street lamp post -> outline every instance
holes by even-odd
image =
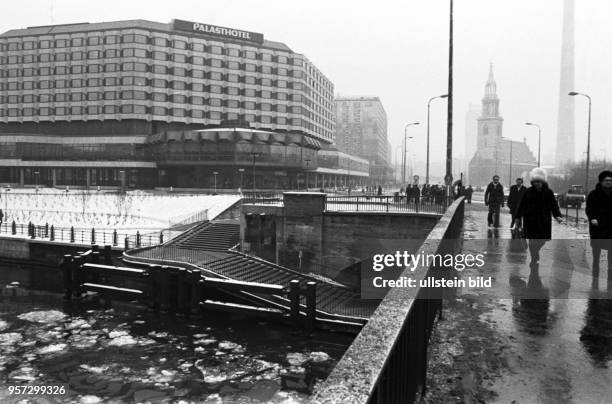
[[[426,176],[425,183],[429,185],[429,178],[430,156],[430,106],[432,101],[439,98],[448,98],[448,93],[443,95],[437,96],[430,98],[427,104],[427,129],[426,152]]]
[[[217,175],[219,174],[216,170],[214,173],[213,171],[214,179],[214,193],[217,194]]]
[[[405,177],[406,171],[406,159],[407,139],[407,130],[409,126],[418,125],[421,123],[419,122],[414,122],[406,125],[405,128],[403,149],[402,162],[402,183],[406,184],[405,183],[406,179]]]
[[[530,126],[534,126],[538,128],[538,167],[542,166],[541,165],[541,128],[538,124],[529,122],[526,122],[525,125]]]
[[[587,142],[586,161],[586,165],[585,172],[586,176],[585,181],[585,194],[588,194],[589,179],[590,157],[590,148],[591,126],[591,111],[592,107],[591,98],[589,95],[572,91],[573,92],[569,92],[569,96],[576,96],[578,95],[586,97],[588,100],[588,117]]]

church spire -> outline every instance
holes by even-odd
[[[489,76],[485,86],[485,98],[497,98],[496,85],[496,84],[493,73],[493,63],[490,63],[490,65]]]

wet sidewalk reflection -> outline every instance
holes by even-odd
[[[553,240],[547,242],[542,251],[539,265],[530,265],[529,252],[512,247],[508,215],[502,216],[504,227],[493,230],[486,229],[486,212],[477,208],[467,208],[465,219],[465,247],[478,245],[469,241],[483,239],[487,255],[487,265],[481,269],[481,275],[494,277],[494,288],[466,291],[462,297],[480,302],[483,309],[481,317],[473,323],[487,321],[508,347],[501,375],[488,386],[495,394],[495,402],[563,403],[598,403],[609,402],[612,383],[612,303],[606,290],[599,288],[599,283],[606,285],[605,270],[599,282],[594,282],[590,268],[591,258],[587,239],[578,235],[570,227],[553,223]],[[605,258],[601,266],[605,268]]]

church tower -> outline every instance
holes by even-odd
[[[502,183],[507,186],[513,183],[516,177],[525,177],[530,170],[537,165],[536,159],[526,144],[526,140],[520,141],[502,138],[503,119],[500,115],[496,83],[493,74],[493,68],[491,64],[488,79],[485,85],[485,93],[482,102],[482,110],[477,125],[477,148],[474,155],[469,164],[468,173],[469,184],[476,186],[486,186],[494,174],[499,175]]]
[[[497,91],[496,84],[493,73],[493,66],[491,63],[489,72],[489,76],[485,86],[485,93],[482,102],[482,111],[478,121],[477,149],[481,159],[491,159],[498,160],[497,152],[502,136],[502,131],[503,119],[499,114],[499,99],[497,95]]]

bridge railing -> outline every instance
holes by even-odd
[[[59,242],[73,243],[82,245],[107,244],[111,245],[115,247],[119,246],[125,249],[141,247],[147,247],[159,245],[175,236],[177,232],[167,229],[152,232],[142,233],[139,231],[133,232],[125,232],[107,229],[64,227],[57,227],[51,224],[38,225],[31,223],[17,223],[13,221],[0,223],[0,234]]]
[[[354,212],[417,212],[443,214],[453,201],[453,198],[443,197],[445,196],[435,197],[424,196],[422,197],[407,197],[399,195],[358,195],[332,196],[326,195],[326,211],[339,212],[347,211]]]
[[[425,392],[427,363],[429,339],[436,320],[442,309],[442,296],[438,290],[430,288],[393,288],[387,294],[369,320],[325,381],[316,388],[311,401],[315,403],[378,403],[385,404],[416,402]],[[443,254],[457,249],[458,241],[463,221],[464,203],[461,197],[453,203],[417,251],[422,251],[426,254]],[[419,280],[436,274],[438,267],[421,267],[412,272],[408,269],[400,276],[408,276]]]

